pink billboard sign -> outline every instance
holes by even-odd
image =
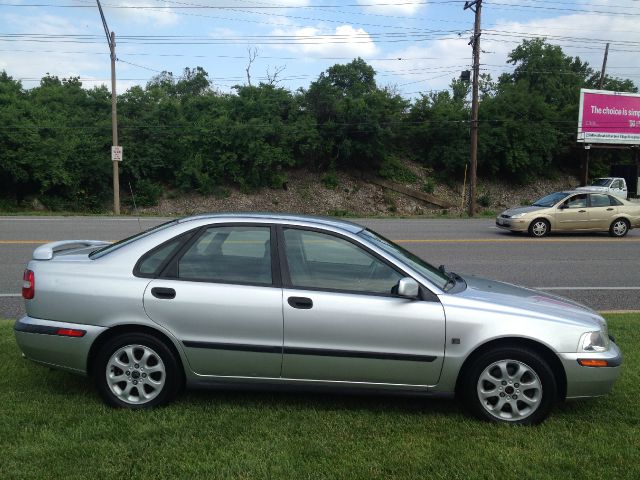
[[[634,94],[622,92],[614,92],[597,90],[581,89],[578,131],[577,141],[585,143],[627,144],[640,145],[640,94]]]

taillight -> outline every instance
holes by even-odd
[[[34,272],[28,269],[24,271],[23,277],[22,296],[25,299],[33,299],[35,294],[35,279]]]
[[[86,334],[85,330],[72,329],[62,328],[61,329],[57,329],[56,334],[56,335],[60,336],[75,337],[82,337]]]

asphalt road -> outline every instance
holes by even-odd
[[[447,269],[462,274],[472,274],[540,289],[576,300],[598,310],[640,310],[640,230],[633,230],[624,239],[614,239],[605,234],[551,236],[543,239],[533,239],[495,229],[493,219],[458,220],[366,219],[356,221],[398,242],[434,265],[446,264]],[[41,243],[65,239],[83,239],[116,240],[129,236],[168,220],[160,218],[142,218],[82,217],[0,217],[0,318],[15,318],[23,314],[24,308],[20,293],[22,272],[34,249]]]

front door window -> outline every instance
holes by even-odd
[[[345,239],[317,232],[294,229],[284,229],[285,248],[291,283],[293,287],[390,295],[393,288],[403,276],[381,260]]]

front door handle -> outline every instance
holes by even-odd
[[[313,307],[313,303],[312,299],[305,297],[289,297],[288,302],[291,307],[298,309],[310,309]]]
[[[607,208],[607,211],[612,211],[615,209],[613,208]]]
[[[176,291],[172,288],[155,287],[151,289],[151,294],[155,297],[159,299],[174,299],[176,296]]]
[[[586,210],[579,210],[578,213],[586,213]]]

